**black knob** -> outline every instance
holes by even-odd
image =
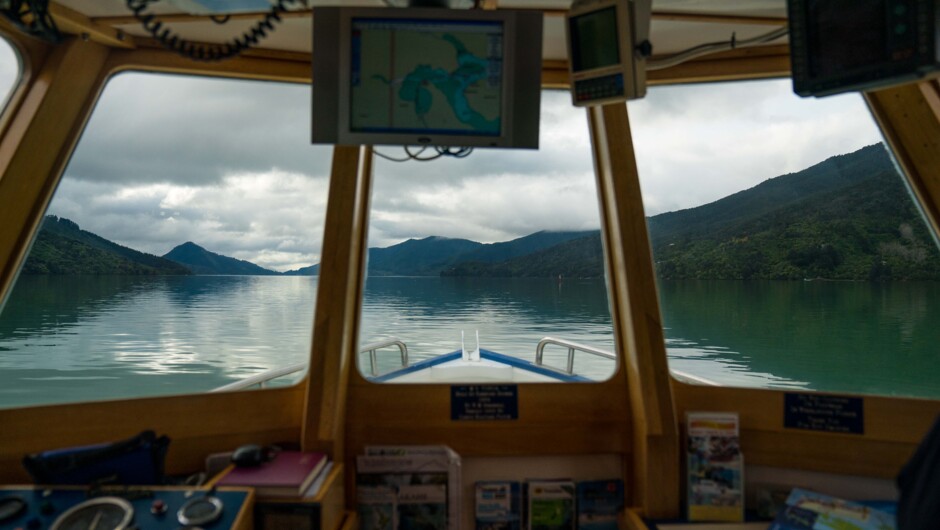
[[[636,47],[636,51],[640,56],[645,58],[651,56],[653,48],[651,43],[647,40],[642,41],[644,42],[639,43]]]
[[[40,512],[44,515],[50,515],[55,512],[55,508],[51,501],[45,500],[40,503]]]

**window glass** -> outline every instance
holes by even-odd
[[[805,100],[792,94],[789,80],[654,88],[645,100],[630,104],[633,131],[658,280],[670,365],[676,374],[717,384],[940,398],[940,364],[936,363],[936,345],[940,340],[940,258],[934,241],[907,189],[862,98],[857,94]]]
[[[12,46],[0,35],[0,112],[4,108],[9,97],[17,83],[21,75],[22,67],[18,56]]]
[[[331,150],[309,145],[309,86],[127,72],[112,79],[105,88],[61,182],[0,319],[0,407],[208,391],[266,371],[306,362],[309,354],[317,279],[311,266],[319,262]],[[296,373],[273,384],[284,384],[303,375]]]
[[[603,254],[600,241],[598,203],[585,110],[572,108],[568,92],[543,92],[539,150],[476,149],[468,158],[443,157],[427,162],[393,162],[379,157],[376,161],[370,225],[368,274],[362,308],[359,367],[364,376],[390,382],[415,382],[559,380],[543,374],[549,372],[569,380],[603,380],[615,371],[613,335],[606,290]],[[539,341],[549,336],[563,342],[544,347],[540,374],[531,376]],[[480,345],[482,359],[430,367],[434,363],[471,353]],[[402,148],[378,147],[377,151],[388,156],[402,157]],[[409,375],[401,372],[405,363],[397,340],[407,346]],[[568,374],[568,341],[575,343],[572,374]]]

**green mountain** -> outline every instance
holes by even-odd
[[[905,280],[940,279],[940,256],[921,216],[883,146],[877,144],[846,155],[836,156],[797,173],[771,179],[755,187],[698,208],[651,217],[649,225],[658,274],[663,278],[772,279]]]
[[[192,274],[189,269],[171,261],[122,246],[83,230],[75,223],[67,219],[47,215],[22,270],[23,274],[116,274],[139,275],[181,275]]]
[[[308,266],[297,269],[284,272],[282,274],[286,276],[317,276],[319,273],[319,264]]]
[[[498,263],[485,263],[477,261],[462,262],[441,272],[441,276],[521,277],[539,277],[592,278],[603,277],[604,271],[603,251],[598,231],[583,232],[588,235],[561,243],[545,249]]]
[[[422,239],[410,239],[401,243],[385,248],[370,248],[368,252],[368,274],[376,276],[429,276],[438,275],[441,269],[454,262],[455,257],[484,246],[480,243],[463,239],[456,239],[434,236]]]
[[[648,219],[651,240],[658,276],[667,279],[780,279],[901,280],[940,279],[940,254],[883,145],[878,144],[831,158],[802,171],[770,179],[754,187],[699,207],[657,215]],[[590,237],[557,246],[530,255],[495,264],[463,262],[448,268],[443,275],[494,276],[565,276],[596,277],[602,275],[599,232]]]
[[[485,244],[464,239],[456,239],[434,236],[421,239],[411,239],[389,247],[369,249],[368,274],[376,276],[435,276],[451,269],[458,263],[473,263],[484,264],[501,262],[514,258],[525,256],[568,241],[586,236],[591,231],[573,232],[562,232],[540,231],[514,240],[489,244]]]
[[[176,247],[162,257],[188,267],[196,274],[201,275],[277,275],[277,272],[263,268],[250,262],[225,256],[211,252],[191,242],[187,242]]]

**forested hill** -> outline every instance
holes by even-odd
[[[566,231],[541,231],[508,241],[486,244],[468,240],[433,236],[420,239],[412,239],[384,248],[369,248],[368,274],[375,276],[397,275],[402,276],[417,276],[438,275],[460,263],[471,263],[490,264],[503,262],[513,258],[530,255],[571,240],[585,237],[593,232]]]
[[[936,246],[883,145],[877,144],[849,154],[834,157],[797,173],[774,178],[752,188],[698,208],[659,215],[650,219],[649,225],[658,274],[664,278],[771,279],[812,279],[817,278],[851,280],[940,279],[940,259]]]
[[[77,224],[67,219],[47,215],[22,270],[23,274],[118,274],[141,275],[185,275],[191,273],[189,269],[171,261],[122,246],[81,229]]]
[[[659,277],[667,279],[832,279],[851,280],[940,279],[940,259],[935,245],[883,146],[879,143],[848,154],[833,157],[802,171],[770,179],[752,188],[696,208],[662,214],[649,218],[650,236]],[[590,237],[547,249],[538,253],[495,264],[458,263],[442,274],[460,276],[556,276],[600,277],[604,273],[598,232]]]
[[[192,242],[186,242],[176,247],[162,257],[176,262],[191,269],[195,274],[206,275],[277,275],[277,272],[264,268],[250,262],[214,253]]]
[[[564,242],[546,249],[495,264],[476,261],[463,262],[442,271],[441,276],[515,277],[533,277],[594,278],[603,276],[603,252],[598,231],[585,232],[586,236]]]

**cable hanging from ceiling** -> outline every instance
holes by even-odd
[[[404,146],[405,157],[401,158],[393,157],[382,153],[376,150],[372,150],[375,155],[387,160],[395,162],[405,162],[412,160],[424,162],[434,160],[446,156],[456,158],[464,158],[470,155],[473,151],[473,147],[456,147],[436,146],[430,147],[436,152],[430,155],[420,156],[429,146],[421,146],[418,151],[412,151],[411,146]]]
[[[48,9],[48,0],[0,0],[0,13],[11,23],[25,34],[53,43],[61,42],[62,37]]]
[[[678,65],[694,58],[718,52],[747,47],[765,43],[781,38],[788,34],[788,27],[783,27],[750,39],[736,40],[736,34],[732,33],[731,40],[708,43],[693,47],[666,57],[654,59],[647,59],[646,70],[650,71],[663,69]]]
[[[201,43],[188,40],[164,26],[164,22],[158,19],[155,14],[146,12],[149,5],[160,0],[126,0],[126,5],[147,32],[164,47],[186,58],[197,61],[219,61],[237,56],[245,50],[255,46],[271,32],[275,31],[275,25],[283,21],[281,15],[289,11],[289,7],[296,4],[303,5],[303,0],[277,0],[258,22],[241,35],[221,44]],[[228,21],[228,16],[221,19],[217,17],[209,17],[218,24],[223,24]]]

